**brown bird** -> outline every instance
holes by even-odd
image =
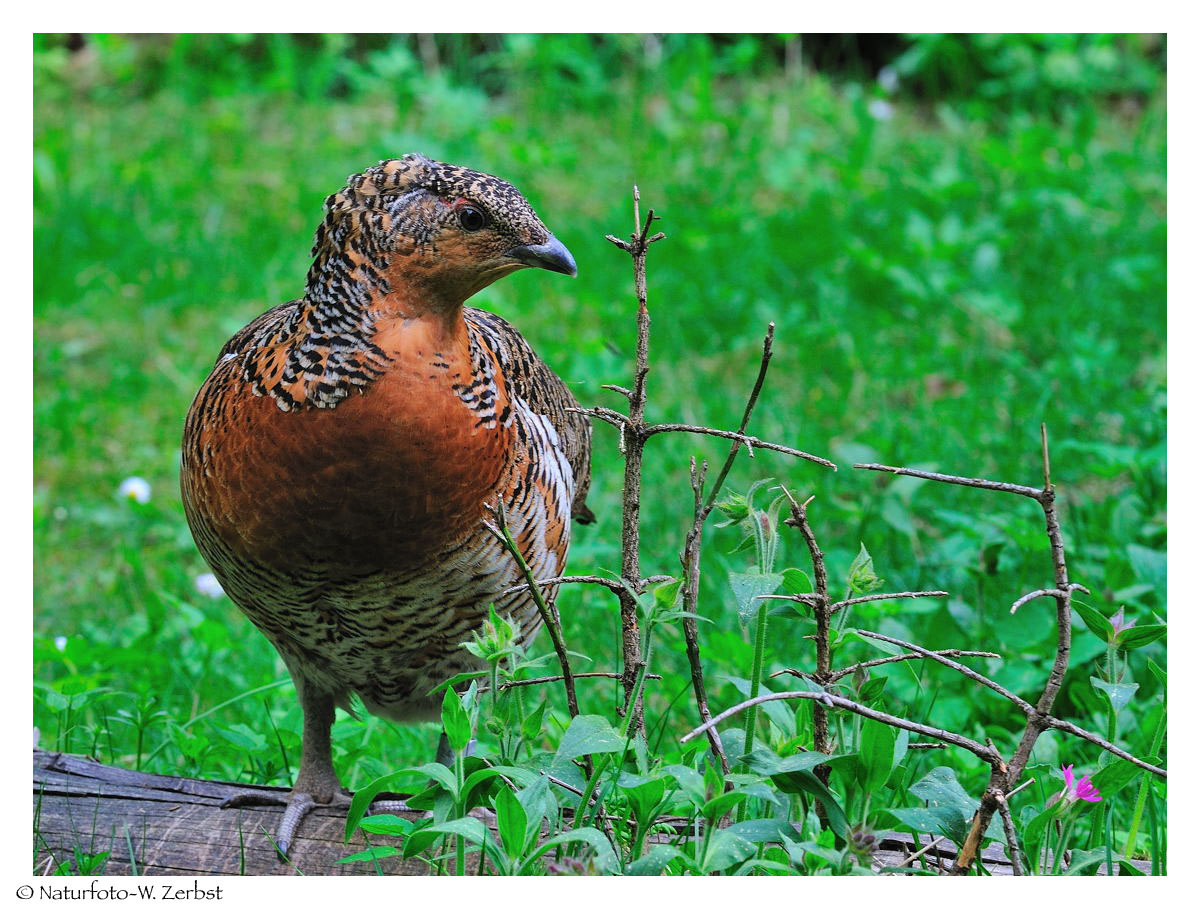
[[[513,559],[485,525],[491,507],[502,502],[513,537],[536,578],[561,576],[570,538],[570,518],[588,523],[590,427],[569,390],[506,320],[463,303],[497,279],[528,266],[575,276],[575,260],[512,185],[495,177],[412,154],[367,169],[326,201],[303,297],[265,312],[229,340],[190,408],[183,437],[181,487],[185,511],[196,543],[230,597],[281,653],[305,713],[301,764],[276,840],[285,854],[299,823],[314,805],[346,802],[331,760],[330,731],[336,709],[356,693],[370,712],[398,721],[430,720],[441,700],[428,692],[454,674],[480,667],[461,645],[486,619],[489,602],[518,624],[526,641],[541,621],[536,607]]]

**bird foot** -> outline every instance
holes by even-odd
[[[303,821],[312,810],[318,807],[331,807],[349,810],[352,795],[343,790],[336,793],[329,801],[318,802],[311,793],[294,791],[288,795],[257,792],[242,793],[226,799],[220,804],[220,808],[275,806],[284,806],[285,810],[276,828],[274,840],[281,861],[285,861],[298,829]],[[386,797],[374,800],[366,811],[368,816],[411,811],[405,799]]]

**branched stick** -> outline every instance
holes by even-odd
[[[1043,491],[1033,487],[984,479],[964,477],[873,463],[853,464],[854,469],[860,469],[885,472],[903,476],[909,476],[941,482],[1016,494],[1040,500]]]
[[[729,708],[683,736],[679,742],[684,743],[733,716],[751,707],[775,700],[806,699],[820,702],[828,708],[839,708],[876,721],[935,739],[971,752],[990,764],[1002,763],[998,754],[986,745],[971,738],[872,709],[850,699],[822,692],[804,691],[770,692],[742,702]]]
[[[579,715],[574,679],[557,614],[546,602],[528,564],[508,529],[503,502],[497,499],[496,505],[488,510],[495,516],[496,523],[485,522],[485,527],[505,546],[516,562],[525,579],[542,619],[550,634],[561,668],[569,713],[573,718]]]
[[[621,580],[592,575],[582,575],[578,576],[564,576],[553,578],[536,580],[532,583],[542,587],[558,584],[580,583],[603,586],[613,591],[624,589],[625,583]],[[642,584],[649,584],[660,583],[675,580],[671,575],[655,575],[642,578]],[[508,588],[500,593],[505,594],[528,588],[530,583],[526,582]]]
[[[1052,716],[1046,716],[1043,721],[1046,727],[1056,729],[1074,735],[1107,751],[1124,760],[1165,779],[1168,775],[1166,770],[1136,757],[1103,738],[1072,723]]]
[[[683,574],[682,603],[684,612],[690,616],[682,622],[694,696],[701,722],[711,719],[703,673],[696,619],[700,573],[703,524],[712,510],[711,504],[705,506],[702,501],[704,483],[707,470],[707,462],[703,462],[698,470],[694,456],[690,461],[690,473],[694,502],[693,523],[686,538],[684,550],[680,557]],[[729,763],[720,738],[715,729],[710,729],[707,734],[710,750],[725,774],[729,773]]]
[[[857,633],[869,638],[880,640],[912,651],[924,657],[935,661],[957,671],[981,685],[1001,695],[1016,705],[1027,715],[1032,715],[1036,709],[1031,704],[989,678],[967,667],[948,658],[940,652],[931,651],[909,642],[857,628]]]
[[[1070,583],[1066,591],[1056,588],[1040,589],[1027,593],[1014,602],[1009,612],[1014,615],[1021,606],[1035,599],[1047,596],[1061,598],[1065,597],[1069,599],[1073,591],[1079,591],[1090,594],[1090,590],[1079,583]]]
[[[850,666],[832,672],[830,676],[830,684],[834,684],[841,679],[856,672],[872,668],[881,665],[895,663],[910,660],[932,658],[931,655],[920,653],[908,653],[856,663]],[[999,654],[983,651],[950,649],[930,652],[938,656],[957,657],[1000,658]],[[772,677],[787,674],[802,678],[811,679],[813,675],[789,668],[772,673]]]
[[[1007,797],[1000,801],[999,810],[1005,835],[1010,860],[1013,871],[1013,876],[1023,876],[1024,872],[1020,848]]]
[[[836,464],[824,458],[790,447],[764,441],[744,434],[688,424],[651,424],[646,427],[645,432],[646,436],[669,432],[704,434],[733,440],[746,445],[752,456],[752,449],[757,448],[779,452],[803,459],[837,470]]]
[[[602,416],[602,407],[588,412],[617,424],[621,430],[622,450],[625,457],[622,522],[622,577],[628,586],[616,592],[620,601],[622,633],[623,671],[622,679],[626,702],[622,715],[632,710],[631,729],[640,734],[644,727],[640,700],[633,702],[637,676],[641,662],[641,636],[637,615],[637,600],[632,590],[641,590],[639,539],[643,449],[646,439],[644,416],[646,401],[646,381],[649,370],[648,357],[650,318],[648,311],[645,260],[649,245],[666,237],[662,232],[650,236],[650,229],[656,218],[651,208],[643,226],[639,210],[640,194],[635,184],[633,191],[635,231],[627,242],[608,234],[607,240],[630,254],[632,258],[637,306],[637,343],[633,389],[628,392],[629,412],[627,417],[612,410]]]
[[[911,591],[865,595],[836,602],[830,608],[831,613],[835,613],[846,607],[870,601],[906,598],[939,597],[950,596],[948,591]]]
[[[529,679],[515,680],[503,683],[498,687],[502,690],[518,687],[565,681],[565,677],[561,675]],[[573,679],[588,678],[601,678],[618,679],[622,677],[621,673],[599,671],[574,673]],[[648,673],[645,678],[649,679],[662,680],[662,675]]]
[[[800,530],[809,551],[814,576],[815,598],[810,601],[816,623],[815,641],[817,654],[816,671],[811,678],[824,688],[832,683],[832,657],[829,641],[832,613],[830,598],[828,592],[828,577],[823,554],[807,518],[807,506],[812,501],[811,497],[803,503],[798,503],[785,487],[784,492],[789,502],[791,516],[784,522]],[[813,704],[814,745],[817,751],[828,754],[833,753],[833,744],[829,729],[828,714],[822,703]],[[814,769],[822,783],[829,784],[830,770],[827,765],[821,765]]]

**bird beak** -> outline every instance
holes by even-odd
[[[505,255],[525,265],[545,269],[574,277],[577,273],[576,263],[571,253],[558,239],[551,234],[544,244],[519,246],[508,251]]]

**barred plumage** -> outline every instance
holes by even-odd
[[[229,340],[191,407],[185,427],[181,484],[185,510],[198,546],[231,598],[279,650],[294,680],[305,712],[304,754],[280,836],[286,843],[309,806],[339,797],[328,748],[334,703],[347,708],[353,691],[371,712],[401,721],[433,716],[432,687],[475,664],[460,644],[481,626],[491,602],[530,635],[540,619],[528,592],[504,593],[520,581],[516,565],[484,525],[489,507],[502,500],[514,538],[537,577],[560,575],[566,558],[572,516],[586,524],[591,430],[569,390],[507,321],[462,303],[480,288],[524,266],[575,274],[574,261],[512,186],[494,177],[411,155],[373,166],[327,200],[304,298],[268,310]]]

